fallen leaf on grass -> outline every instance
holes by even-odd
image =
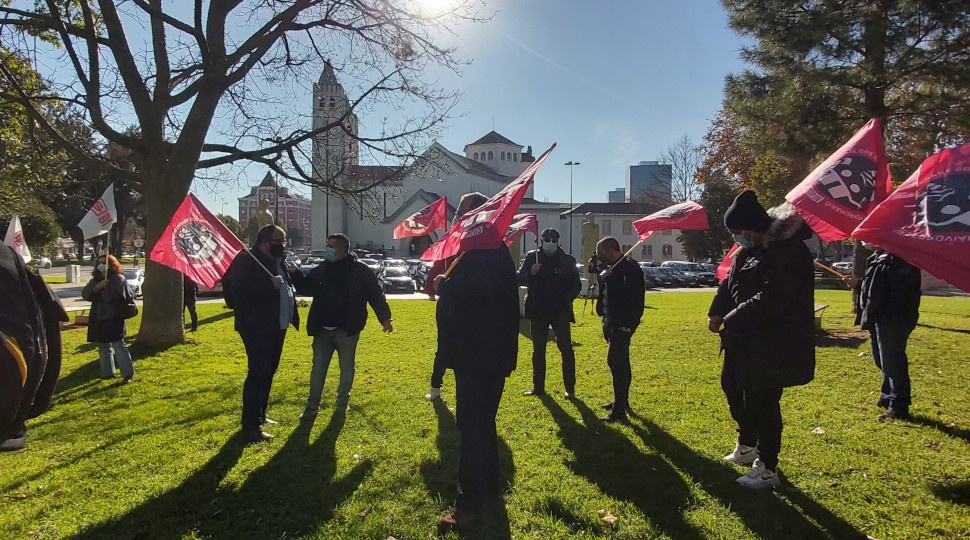
[[[421,437],[424,438],[426,438],[430,433],[432,431],[428,428],[423,428],[421,432]]]
[[[28,496],[25,494],[17,493],[13,493],[15,494],[3,494],[2,496],[5,498],[20,500],[26,499]]]
[[[832,482],[827,484],[827,487],[832,488],[839,486],[841,484],[838,482]]]
[[[57,490],[53,495],[53,497],[59,497],[63,495],[63,490]]]
[[[858,357],[865,357],[869,356],[869,353],[863,351],[863,352],[858,353]]]
[[[826,433],[826,432],[823,428],[819,427],[816,427],[816,428],[812,430],[812,433],[817,435],[821,435]]]
[[[369,508],[367,509],[362,510],[359,515],[361,518],[367,517],[366,516],[369,512],[370,509]]]
[[[352,459],[355,461],[359,461],[361,457],[359,454],[353,454]]]

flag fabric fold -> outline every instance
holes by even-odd
[[[823,241],[833,241],[848,238],[855,229],[878,204],[889,196],[892,189],[882,132],[877,119],[872,119],[846,143],[822,163],[799,184],[786,195],[786,199]]]
[[[427,249],[421,257],[425,260],[438,260],[456,255],[460,252],[476,249],[493,249],[503,242],[507,231],[538,169],[556,146],[555,143],[547,150],[512,182],[480,206],[459,219],[441,239]]]
[[[709,227],[706,211],[699,203],[692,201],[686,201],[668,207],[635,221],[633,225],[642,240],[649,238],[654,231],[679,229],[683,230],[708,229]]]
[[[396,226],[393,231],[393,238],[397,239],[416,236],[422,236],[437,229],[443,229],[447,228],[447,202],[446,197],[443,197],[408,217]]]
[[[970,143],[929,156],[920,166],[896,191],[874,209],[852,233],[852,237],[881,247],[964,291],[970,291]]]
[[[23,260],[25,264],[31,260],[31,256],[23,235],[22,226],[18,214],[14,214],[11,219],[6,232],[4,243],[13,249]]]
[[[100,236],[109,232],[112,224],[116,223],[118,219],[117,210],[115,204],[113,182],[105,191],[101,198],[97,201],[77,225],[82,231],[84,240]]]
[[[506,233],[505,238],[506,245],[511,245],[514,241],[527,232],[532,232],[538,239],[538,223],[536,214],[528,213],[523,214],[516,214]]]
[[[736,242],[728,251],[728,252],[719,264],[715,273],[716,277],[719,281],[723,281],[728,275],[734,259],[741,248]]]
[[[194,196],[190,192],[176,211],[172,219],[151,251],[150,256],[151,260],[170,267],[186,275],[193,281],[211,288],[224,276],[234,258],[244,247],[240,240]]]

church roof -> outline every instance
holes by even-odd
[[[299,195],[289,193],[287,188],[277,186],[271,173],[272,172],[267,172],[260,184],[258,186],[252,187],[250,192],[247,196],[238,198],[241,200],[244,199],[251,199],[256,197],[258,188],[271,188],[276,187],[278,196],[281,200],[290,199],[307,201],[308,199]]]
[[[451,151],[446,148],[436,141],[422,156],[423,159],[433,163],[435,150],[448,157],[457,163],[469,173],[491,180],[503,183],[508,183],[514,179],[513,177],[505,176],[498,173],[484,164]]]
[[[338,81],[337,81],[333,67],[328,60],[325,64],[324,70],[319,80],[319,84],[322,85],[328,84],[333,85],[339,85]]]
[[[598,215],[632,215],[644,217],[661,209],[660,207],[651,203],[633,202],[624,202],[622,203],[583,203],[569,210],[563,211],[560,215],[567,216],[571,213],[577,215],[584,215],[591,212]]]
[[[384,166],[356,165],[349,168],[350,177],[359,182],[364,181],[371,184],[376,182],[380,182],[386,186],[401,186],[403,183],[405,168],[397,166]]]
[[[465,146],[465,149],[473,145],[494,144],[505,144],[509,145],[520,146],[507,138],[494,131],[492,131],[487,134],[478,140]]]
[[[420,189],[409,198],[403,202],[395,212],[387,216],[382,222],[386,224],[399,222],[411,214],[404,215],[405,209],[409,207],[413,201],[420,200],[424,202],[426,206],[442,198],[439,194]],[[447,203],[446,215],[449,219],[454,216],[455,211],[455,207]]]
[[[259,187],[273,187],[276,185],[274,180],[270,172],[267,172],[261,183],[260,182]]]

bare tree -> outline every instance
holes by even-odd
[[[0,103],[21,105],[37,124],[81,163],[108,171],[143,194],[147,218],[147,246],[154,245],[193,183],[204,171],[247,161],[264,163],[281,177],[319,187],[340,197],[352,197],[368,192],[383,181],[340,183],[347,161],[322,167],[312,159],[312,143],[339,131],[354,139],[353,151],[364,160],[389,166],[390,176],[406,168],[428,142],[428,136],[448,115],[458,96],[424,81],[433,64],[456,71],[460,64],[452,49],[439,45],[441,35],[462,20],[479,20],[474,13],[478,0],[466,0],[443,12],[429,12],[421,3],[402,0],[220,0],[164,3],[160,0],[25,1],[0,3],[0,41],[27,51],[27,35],[40,37],[42,43],[56,44],[45,61],[58,84],[44,93],[20,86],[5,67],[0,66],[0,76],[11,81],[12,90],[0,93]],[[162,347],[182,341],[180,275],[166,267],[150,262],[146,276],[144,313],[139,341]],[[136,171],[75,146],[40,114],[44,104],[56,101],[80,108],[103,140],[131,150],[141,163]],[[349,106],[343,115],[320,125],[291,98],[301,84],[307,89],[318,77],[327,61],[352,85],[347,90]],[[397,125],[382,125],[373,133],[357,133],[358,114],[386,110],[407,112]],[[138,132],[125,131],[134,122]]]
[[[685,134],[658,156],[658,163],[670,165],[670,173],[671,201],[675,203],[698,199],[703,191],[703,186],[697,182],[697,173],[703,161],[701,146],[697,144],[687,135]]]

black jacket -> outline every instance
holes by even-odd
[[[525,315],[531,318],[535,316],[550,317],[564,310],[569,310],[571,320],[575,322],[572,312],[572,306],[581,289],[581,282],[575,259],[558,247],[556,252],[551,256],[547,255],[539,249],[528,252],[518,272],[518,284],[529,287],[525,305]],[[543,265],[537,275],[532,275],[531,268],[537,262]]]
[[[720,333],[722,346],[725,353],[721,376],[731,384],[752,389],[779,388],[806,384],[813,379],[815,363],[814,332],[814,289],[813,258],[803,241],[811,236],[811,230],[788,204],[769,211],[775,219],[766,235],[762,246],[742,249],[735,258],[727,278],[721,282],[708,314],[724,317],[724,326]]]
[[[596,313],[602,317],[602,325],[607,329],[628,328],[632,333],[638,326],[644,310],[645,283],[642,270],[637,262],[627,256],[617,264],[607,278],[602,280],[596,305]]]
[[[109,343],[123,339],[126,334],[126,328],[123,307],[128,301],[130,293],[127,286],[126,277],[122,274],[112,274],[107,277],[108,285],[100,291],[95,290],[95,286],[101,281],[100,274],[96,274],[82,290],[82,299],[92,301],[87,336],[88,341],[94,343]]]
[[[349,280],[349,311],[346,331],[350,334],[358,333],[365,327],[367,318],[367,304],[369,303],[379,321],[383,322],[391,319],[391,312],[383,292],[372,270],[351,255],[351,265]],[[324,262],[305,275],[298,271],[291,276],[299,294],[315,297],[310,309],[306,326],[308,334],[312,336],[319,334],[322,327],[319,320],[320,308],[317,297],[321,292],[326,278],[328,262]]]
[[[897,256],[884,252],[872,254],[868,259],[865,274],[856,287],[859,292],[860,307],[855,321],[864,329],[871,330],[876,322],[897,325],[912,331],[916,326],[919,316],[919,309],[921,298],[921,277],[919,269]]]
[[[247,252],[240,251],[223,278],[225,300],[228,306],[234,310],[236,332],[245,332],[261,334],[271,333],[279,330],[280,300],[280,291],[274,288],[271,278]],[[251,252],[272,272],[277,272],[277,260],[256,249]],[[291,324],[299,330],[299,312],[294,298],[294,314]],[[289,275],[285,270],[282,277],[285,283],[291,283]]]
[[[438,352],[446,368],[474,373],[508,376],[515,368],[518,349],[519,304],[515,264],[507,247],[503,243],[495,249],[467,251],[448,277],[440,283],[436,314],[438,333]]]

